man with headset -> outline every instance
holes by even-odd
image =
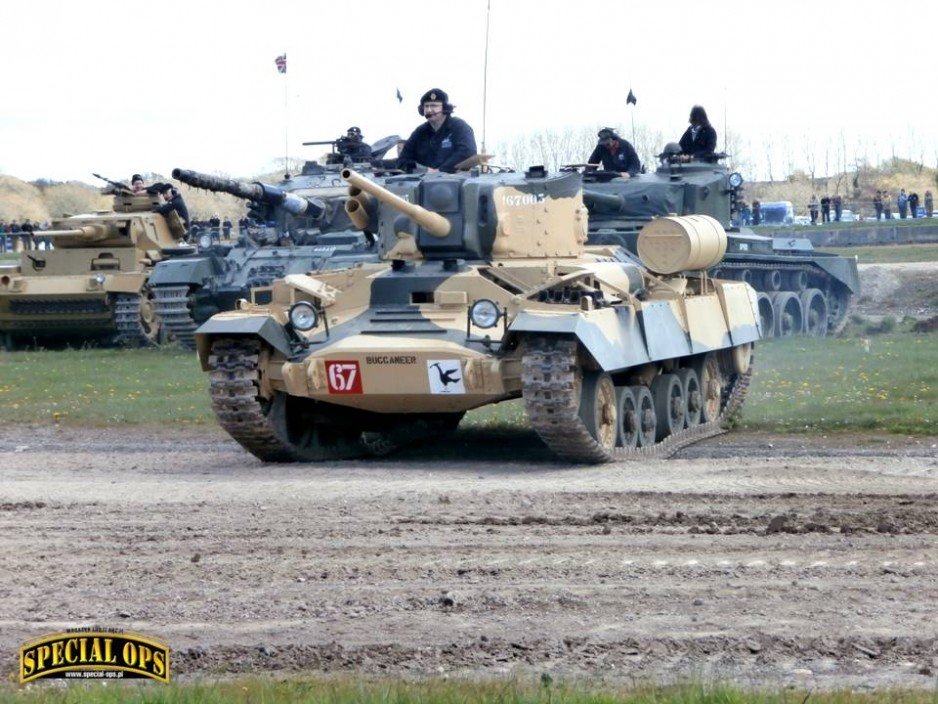
[[[457,164],[476,154],[476,145],[473,130],[465,121],[452,115],[454,107],[449,101],[447,93],[434,87],[421,96],[418,112],[427,121],[415,129],[402,148],[398,160],[398,167],[411,173],[418,163],[425,166],[428,172],[443,171],[453,173]]]

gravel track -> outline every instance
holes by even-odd
[[[221,672],[353,670],[361,673],[494,675],[515,670],[623,678],[731,677],[744,685],[790,683],[808,687],[932,686],[938,666],[938,540],[938,440],[867,437],[804,439],[733,433],[687,448],[672,459],[580,467],[554,461],[528,431],[500,435],[468,430],[455,435],[459,460],[444,459],[427,447],[382,460],[314,465],[263,465],[218,431],[74,430],[39,427],[0,431],[0,668],[14,671],[18,647],[28,638],[76,625],[120,626],[170,640],[174,674],[189,676]]]

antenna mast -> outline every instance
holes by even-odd
[[[487,76],[488,60],[489,38],[489,27],[491,0],[487,1],[484,64],[483,81],[483,115],[482,128],[481,151],[482,155],[486,153],[485,145],[487,106]]]

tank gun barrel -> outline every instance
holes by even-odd
[[[315,218],[321,217],[325,211],[325,204],[317,198],[306,198],[269,184],[259,182],[249,183],[184,169],[176,168],[172,172],[172,177],[190,186],[216,192],[227,193],[241,199],[280,207],[294,215],[307,214]]]
[[[603,193],[583,188],[583,198],[586,203],[590,205],[603,205],[620,211],[624,205],[623,199],[620,195]]]
[[[400,212],[415,222],[433,236],[442,239],[449,235],[451,227],[450,222],[440,215],[403,199],[380,186],[351,169],[343,169],[341,173],[343,179],[353,186],[371,195],[376,199]]]
[[[108,229],[102,225],[86,225],[73,229],[53,230],[36,230],[33,235],[40,237],[49,237],[53,238],[60,237],[66,238],[73,237],[81,237],[89,239],[104,239],[109,236]]]

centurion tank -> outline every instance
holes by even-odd
[[[746,228],[730,228],[743,181],[739,173],[731,173],[718,161],[726,155],[716,154],[713,161],[680,161],[678,145],[668,145],[659,157],[659,166],[655,172],[623,180],[617,172],[584,172],[584,199],[590,210],[589,239],[591,243],[621,244],[635,253],[639,233],[643,225],[656,217],[671,214],[706,214],[718,220],[727,228],[728,244],[726,255],[710,272],[714,277],[738,279],[750,284],[758,291],[759,309],[765,336],[824,335],[839,332],[847,322],[847,312],[851,299],[860,293],[856,258],[815,251],[809,239],[793,237],[763,237]]]
[[[0,334],[7,349],[41,340],[82,344],[89,341],[117,342],[131,347],[159,343],[161,330],[143,285],[156,262],[187,250],[184,242],[185,228],[175,211],[165,216],[151,211],[161,203],[158,193],[134,193],[126,184],[110,181],[107,191],[114,194],[113,210],[65,217],[54,221],[51,229],[36,234],[54,243],[54,249],[23,251],[15,269],[5,268],[0,276]]]
[[[195,349],[194,333],[198,326],[216,313],[234,308],[238,300],[247,296],[252,288],[268,286],[273,280],[294,273],[344,267],[364,259],[376,259],[376,253],[367,235],[355,229],[344,209],[347,187],[337,189],[328,184],[289,191],[285,188],[260,182],[248,183],[178,168],[172,172],[175,179],[194,187],[230,194],[248,201],[253,218],[264,225],[240,236],[236,243],[214,243],[208,234],[201,234],[191,255],[163,262],[154,269],[148,283],[156,315],[172,340],[187,349]]]
[[[753,346],[760,336],[756,292],[745,282],[712,279],[705,271],[721,261],[727,240],[719,222],[704,216],[658,218],[645,227],[637,243],[642,262],[620,247],[587,247],[587,214],[578,173],[444,173],[387,177],[383,188],[348,168],[341,174],[353,189],[345,207],[358,226],[376,231],[382,262],[357,264],[344,270],[288,275],[230,312],[215,316],[196,332],[199,359],[210,376],[211,402],[220,425],[247,450],[267,462],[316,461],[385,453],[415,438],[432,438],[456,426],[467,410],[511,399],[522,399],[528,420],[549,448],[568,461],[591,463],[636,456],[667,455],[683,445],[715,433],[742,402],[751,372]]]

